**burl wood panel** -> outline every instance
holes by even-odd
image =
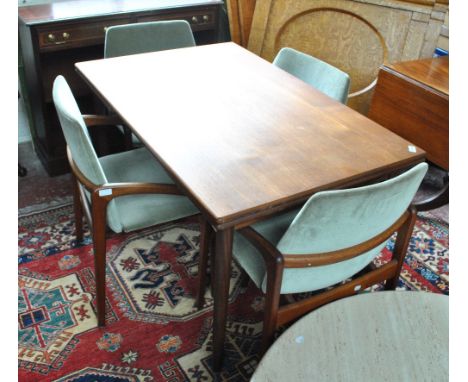
[[[75,65],[87,81],[108,105],[120,115],[173,176],[176,181],[215,225],[235,224],[260,214],[271,214],[277,208],[294,205],[321,189],[348,185],[422,161],[424,153],[421,149],[414,153],[407,151],[410,143],[353,110],[326,96],[289,74],[233,43],[226,43],[79,63]],[[185,90],[188,84],[198,90],[197,97]]]
[[[434,2],[419,4],[389,0],[297,0],[293,2],[285,0],[257,0],[248,49],[271,62],[282,47],[289,46],[317,57],[347,72],[351,78],[350,98],[347,105],[364,114],[367,113],[379,68],[383,64],[406,60],[412,60],[422,57],[430,57],[435,48],[443,21],[431,18]],[[443,12],[443,5],[438,12]]]
[[[244,47],[247,47],[256,3],[256,0],[226,0],[226,4],[228,12],[230,32],[232,41]]]
[[[449,167],[449,78],[448,74],[449,64],[448,56],[443,58],[420,60],[400,63],[382,67],[369,113],[369,117],[401,136],[411,141],[426,150],[428,160],[448,171]]]

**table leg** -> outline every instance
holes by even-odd
[[[212,282],[214,285],[214,311],[213,334],[213,367],[214,371],[220,371],[222,365],[225,335],[226,323],[228,304],[229,288],[231,268],[232,251],[233,231],[232,227],[216,232],[216,259],[214,269],[214,279]]]

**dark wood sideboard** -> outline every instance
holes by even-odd
[[[375,121],[425,150],[429,161],[443,169],[449,172],[449,56],[395,63],[382,66],[379,72],[378,79],[368,116]],[[432,198],[416,205],[419,210],[424,210],[436,208],[448,202],[448,180],[442,190]]]
[[[220,30],[220,17],[223,0],[115,0],[102,2],[85,0],[58,0],[48,4],[18,7],[19,25],[20,61],[20,77],[25,101],[30,112],[31,124],[31,133],[35,149],[47,172],[52,176],[68,172],[65,142],[52,101],[52,85],[56,76],[60,74],[65,76],[78,100],[82,113],[92,113],[101,107],[87,86],[76,74],[74,68],[74,63],[103,57],[105,29],[110,26],[124,24],[162,20],[185,19],[190,23],[197,45],[219,42]],[[107,131],[109,144],[103,150],[112,152],[120,149],[123,144],[123,137],[119,137],[119,130],[110,127]]]

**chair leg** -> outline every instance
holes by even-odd
[[[130,150],[133,149],[132,134],[131,130],[126,126],[123,126],[124,136],[124,145],[126,150]]]
[[[92,218],[93,222],[92,226],[93,232],[93,239],[95,263],[96,294],[96,298],[98,319],[98,326],[105,326],[105,286],[106,264],[106,216],[107,202],[94,194],[92,196]]]
[[[73,176],[74,189],[74,193],[73,197],[74,205],[75,225],[77,242],[81,242],[83,239],[83,209],[80,196],[79,184],[75,177]]]
[[[275,331],[277,327],[277,320],[279,307],[283,268],[282,262],[271,263],[267,265],[267,286],[263,325],[263,331],[260,357],[264,354],[273,341]]]
[[[240,268],[241,274],[242,272],[241,277],[242,278],[241,280],[240,287],[246,289],[248,286],[250,281],[250,277],[245,271],[243,268]]]
[[[398,231],[394,249],[393,254],[393,258],[398,261],[398,266],[395,275],[391,278],[386,281],[385,286],[385,290],[395,290],[398,284],[398,282],[404,260],[407,253],[408,246],[412,235],[417,215],[416,208],[411,208],[410,214],[408,218]]]
[[[208,257],[209,253],[209,249],[210,241],[212,234],[212,229],[210,224],[202,217],[200,217],[200,239],[198,277],[198,288],[195,303],[196,308],[199,310],[203,307],[204,301],[204,295],[206,286]]]
[[[18,176],[21,177],[25,177],[27,174],[27,170],[26,168],[22,166],[18,163]]]
[[[214,287],[213,289],[214,283],[214,271],[215,267],[216,249],[216,238],[213,229],[211,232],[211,236],[209,246],[210,250],[209,254],[210,260],[210,267],[209,282],[211,291],[211,295],[214,299]]]

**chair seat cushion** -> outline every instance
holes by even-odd
[[[109,227],[116,232],[135,230],[193,215],[199,212],[186,196],[153,194],[145,194],[143,195],[131,195],[119,197],[113,200],[116,213],[108,213],[107,217]],[[109,182],[144,182],[174,184],[172,180],[160,164],[146,148],[141,148],[98,158]]]
[[[340,282],[352,276],[361,270],[372,261],[375,256],[380,253],[387,243],[385,242],[372,250],[352,259],[338,263],[322,266],[306,268],[289,268],[284,270],[281,290],[281,294],[308,292],[325,288]],[[266,266],[262,256],[258,250],[245,238],[237,232],[234,237],[233,248],[233,256],[258,287],[265,293],[267,285],[266,274]],[[254,224],[252,227],[274,245],[276,246],[299,211],[299,209],[281,214],[270,219]]]

